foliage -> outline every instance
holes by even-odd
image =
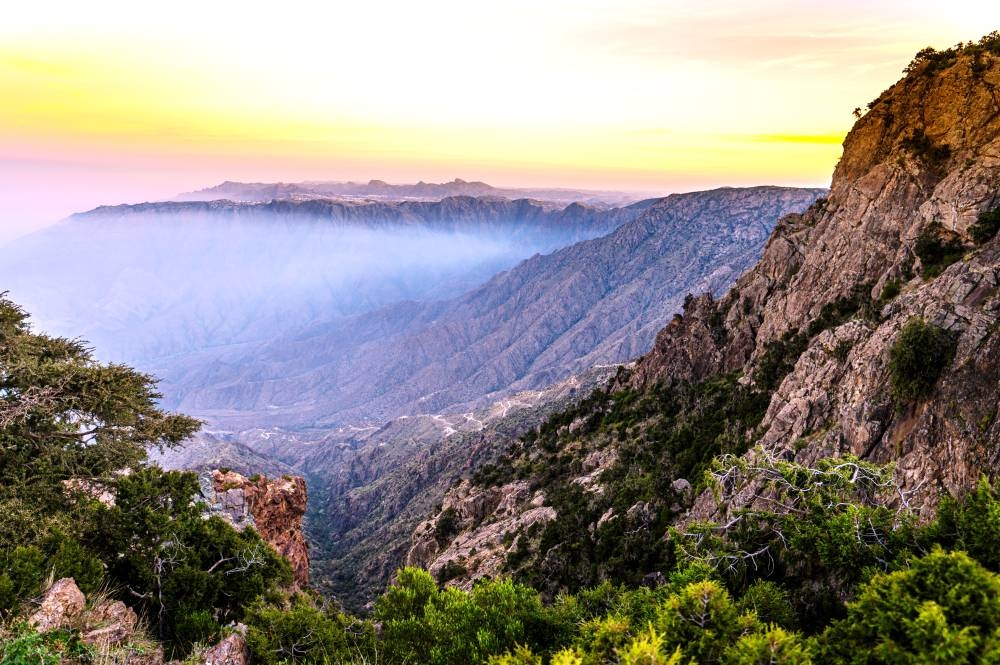
[[[931,279],[937,276],[950,265],[961,259],[964,253],[964,248],[957,234],[945,229],[940,223],[935,221],[926,226],[917,237],[914,246],[914,251],[921,261],[923,278]]]
[[[149,466],[117,480],[115,505],[103,510],[99,528],[93,534],[91,547],[103,554],[110,576],[130,591],[139,608],[152,618],[154,631],[162,638],[185,648],[196,642],[205,642],[218,637],[223,624],[242,618],[243,611],[272,585],[291,582],[290,566],[252,530],[237,532],[219,517],[204,519],[202,506],[191,501],[198,491],[196,475],[189,473],[167,472]]]
[[[953,47],[940,51],[931,47],[927,47],[917,52],[913,59],[903,70],[906,74],[918,73],[924,75],[930,75],[947,68],[954,64],[961,55],[971,55],[974,59],[973,66],[974,70],[981,61],[981,56],[988,55],[1000,55],[1000,33],[994,31],[982,37],[977,43],[971,41],[957,44]]]
[[[159,396],[152,378],[122,365],[97,363],[82,342],[31,333],[24,311],[0,295],[0,486],[0,501],[15,500],[41,514],[65,511],[69,500],[63,486],[69,479],[110,480],[118,470],[142,463],[147,447],[174,445],[197,429],[197,422],[183,416],[165,414],[154,405]],[[22,534],[36,531],[24,528]]]
[[[997,232],[1000,231],[1000,208],[996,208],[990,211],[984,212],[978,215],[977,220],[969,229],[969,233],[972,239],[975,243],[980,245],[984,244],[996,236]]]
[[[9,612],[40,592],[45,579],[71,576],[86,594],[104,586],[148,618],[158,636],[175,655],[183,655],[192,644],[217,639],[224,624],[241,619],[246,609],[273,585],[291,582],[289,565],[252,530],[238,532],[219,518],[205,519],[204,506],[193,501],[200,491],[194,474],[167,472],[144,465],[147,449],[175,445],[199,427],[196,420],[159,410],[155,380],[126,366],[98,363],[82,342],[32,333],[24,311],[0,295],[0,612]]]
[[[248,626],[247,643],[254,662],[269,665],[284,663],[318,664],[336,662],[351,662],[355,654],[371,652],[375,641],[374,629],[371,624],[345,615],[333,608],[319,606],[312,597],[300,593],[295,595],[287,607],[259,602],[248,611],[244,620]]]
[[[951,158],[951,148],[945,144],[937,144],[927,136],[922,129],[916,129],[902,140],[901,146],[915,157],[923,162],[934,172],[939,175],[944,175],[946,163]]]
[[[450,588],[439,590],[430,576],[422,570],[406,568],[399,571],[396,582],[376,604],[375,617],[382,625],[382,634],[385,650],[393,662],[417,662],[435,665],[483,662],[493,655],[499,655],[520,645],[532,647],[556,641],[562,632],[558,628],[557,613],[543,607],[536,591],[508,580],[482,581],[469,593]]]
[[[75,634],[62,630],[39,633],[22,624],[16,627],[14,635],[0,644],[0,665],[58,665],[65,662],[86,660],[89,655],[88,649]]]
[[[958,664],[983,662],[988,651],[995,658],[997,645],[995,637],[1000,626],[1000,579],[962,552],[948,553],[938,549],[925,556],[912,560],[907,569],[876,576],[861,589],[856,600],[848,604],[847,617],[833,624],[823,635],[825,659],[834,662],[873,664],[877,663],[946,662]]]
[[[956,342],[948,332],[919,318],[913,318],[906,323],[890,350],[889,369],[893,395],[900,405],[916,400],[924,399],[930,395],[942,371],[950,364],[955,352]]]

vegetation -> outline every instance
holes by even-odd
[[[997,232],[1000,231],[1000,207],[993,210],[981,213],[977,218],[977,222],[972,225],[969,230],[970,235],[974,242],[980,245],[984,244],[996,236]]]
[[[899,405],[929,397],[942,371],[952,360],[955,350],[955,341],[948,332],[919,318],[912,318],[903,328],[890,350],[889,369],[893,395]]]
[[[48,578],[73,577],[86,594],[101,588],[111,589],[148,620],[154,633],[176,654],[183,655],[194,644],[219,638],[225,624],[242,618],[246,608],[269,588],[290,581],[289,565],[252,531],[236,532],[219,518],[205,519],[202,506],[192,501],[199,493],[194,474],[167,472],[143,464],[149,447],[174,445],[199,427],[195,420],[161,411],[154,402],[159,398],[152,378],[121,365],[97,363],[81,342],[32,333],[23,310],[0,296],[0,565],[0,615],[12,617],[26,600],[38,596]],[[48,637],[40,640],[29,632],[6,643],[5,659],[30,648],[44,662],[43,650],[61,649]]]
[[[920,73],[928,76],[945,69],[954,64],[961,55],[971,55],[974,59],[974,70],[979,66],[980,68],[983,57],[1000,56],[1000,32],[993,31],[976,42],[971,41],[957,44],[953,47],[939,51],[931,47],[921,49],[903,71],[907,74]]]
[[[936,517],[920,522],[893,470],[846,456],[805,466],[752,443],[772,393],[814,336],[854,316],[877,317],[875,303],[866,284],[848,298],[828,304],[814,321],[768,347],[749,378],[730,373],[692,384],[595,393],[521,439],[501,462],[478,472],[476,482],[495,483],[521,478],[544,490],[560,517],[523,536],[505,578],[479,580],[468,592],[441,584],[464,570],[445,569],[438,581],[425,571],[405,567],[375,604],[371,620],[353,616],[307,592],[289,593],[290,567],[251,530],[237,532],[218,518],[206,518],[194,476],[144,465],[145,451],[152,446],[171,445],[192,431],[198,423],[157,409],[153,380],[129,368],[97,364],[79,343],[32,334],[20,309],[0,299],[0,508],[0,607],[6,622],[0,637],[0,664],[90,662],[97,656],[69,630],[41,634],[16,620],[20,608],[53,577],[72,576],[86,592],[105,589],[137,610],[171,656],[183,657],[243,622],[253,661],[267,665],[351,663],[462,665],[744,664],[998,662],[1000,649],[1000,490],[985,479],[964,498],[943,497]],[[954,353],[954,340],[942,329],[916,318],[907,323],[890,352],[892,391],[900,404],[927,397]],[[675,524],[676,514],[704,487],[715,491],[721,521]],[[459,528],[454,510],[441,513],[435,535],[443,543]],[[603,493],[576,482],[592,454]],[[709,319],[724,334],[719,316]]]
[[[946,229],[939,223],[935,221],[925,227],[918,236],[915,242],[914,251],[921,260],[923,277],[927,279],[934,278],[950,265],[961,259],[965,250],[957,234]]]
[[[923,162],[933,171],[939,175],[943,175],[945,166],[951,155],[951,149],[948,145],[935,143],[921,130],[915,130],[903,139],[901,145],[915,157]]]

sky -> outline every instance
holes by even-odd
[[[782,0],[538,0],[274,1],[177,0],[167,3],[37,0],[6,4],[0,21],[0,243],[78,211],[104,204],[158,200],[225,181],[382,180],[393,182],[481,180],[500,186],[568,186],[662,194],[726,185],[827,185],[855,108],[863,106],[896,80],[914,53],[924,46],[946,47],[1000,28],[1000,2],[844,0],[835,3]]]

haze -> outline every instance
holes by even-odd
[[[398,182],[480,179],[499,186],[567,186],[669,192],[725,185],[757,184],[826,185],[855,106],[865,107],[909,60],[918,45],[944,46],[974,36],[1000,19],[1000,6],[981,2],[839,2],[687,2],[620,0],[482,3],[450,2],[283,3],[175,2],[157,12],[144,3],[65,1],[14,3],[4,8],[0,35],[0,243],[76,211],[107,203],[160,200],[224,180],[381,179]]]

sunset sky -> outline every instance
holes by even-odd
[[[285,2],[173,1],[169,3],[36,1],[5,5],[0,26],[0,241],[93,205],[166,198],[228,179],[261,181],[338,180],[441,181],[459,177],[508,186],[575,186],[663,193],[728,184],[827,185],[854,107],[863,106],[896,79],[915,51],[926,45],[945,47],[1000,27],[1000,2],[881,1],[799,2],[592,0]]]

